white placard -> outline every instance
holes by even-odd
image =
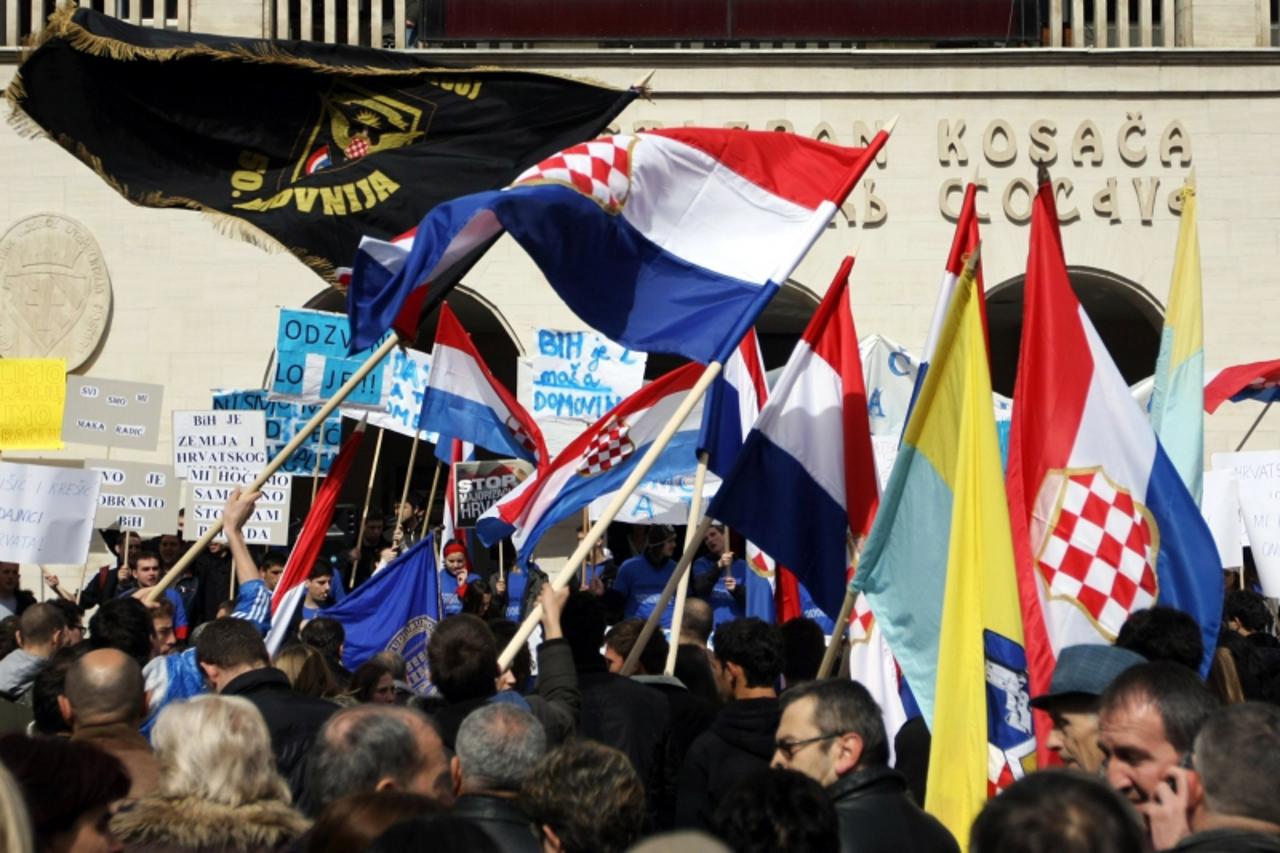
[[[386,403],[386,411],[370,410],[366,408],[341,407],[341,416],[356,420],[367,419],[369,424],[411,437],[415,435],[430,371],[430,357],[425,353],[411,349],[395,349],[384,364],[382,398]],[[423,433],[423,439],[436,444],[440,437],[434,433]]]
[[[1243,554],[1241,530],[1242,524],[1237,481],[1232,470],[1211,470],[1204,473],[1201,510],[1216,544],[1222,568],[1239,570],[1243,564]]]
[[[265,439],[265,414],[261,411],[213,410],[196,411],[173,411],[174,469],[179,478],[186,479],[192,469],[214,467],[261,471],[268,462]]]
[[[100,529],[131,530],[143,535],[175,534],[177,530],[180,491],[178,481],[171,465],[105,460],[86,460],[86,467],[99,472],[101,479],[94,525]]]
[[[687,524],[690,505],[694,494],[695,475],[691,472],[661,480],[645,480],[627,499],[615,519],[620,522],[643,525],[659,524],[682,525]],[[703,484],[704,510],[721,485],[721,480],[709,471]],[[589,506],[589,516],[593,521],[599,518],[616,493],[610,492],[594,500]]]
[[[202,468],[191,470],[189,478],[183,483],[183,503],[185,510],[183,536],[186,541],[196,541],[220,518],[225,504],[234,488],[247,488],[257,476],[255,472],[232,468]],[[262,495],[257,502],[253,515],[243,529],[245,541],[250,544],[287,545],[288,541],[292,475],[276,472],[261,489]],[[225,535],[220,532],[214,541],[226,542]]]
[[[1252,552],[1264,594],[1268,597],[1280,597],[1280,451],[1271,450],[1236,453],[1217,453],[1212,456],[1213,470],[1228,470],[1233,472],[1237,484],[1240,507]]]
[[[61,466],[0,462],[0,561],[34,564],[84,564],[87,555],[98,497],[100,475],[97,471]]]

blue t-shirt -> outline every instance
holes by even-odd
[[[523,570],[519,572],[508,572],[505,576],[507,588],[507,605],[504,615],[506,619],[519,623],[521,619],[521,609],[522,601],[527,584],[528,576]]]
[[[726,587],[724,574],[717,565],[719,559],[709,556],[696,559],[693,565],[693,574],[695,578],[704,578],[709,572],[718,574],[715,584],[706,599],[712,608],[715,625],[741,618],[745,615],[745,605],[739,601],[745,601],[745,588],[747,568],[744,559],[735,559],[731,566],[730,573],[739,587],[743,589],[743,599],[738,599]]]
[[[624,618],[647,618],[651,615],[660,595],[676,566],[676,560],[668,558],[661,568],[653,567],[644,556],[640,555],[629,559],[620,566],[612,588],[625,597]],[[668,603],[666,610],[662,615],[661,624],[662,628],[670,628],[674,605],[673,601]]]
[[[456,615],[462,612],[462,601],[458,594],[458,585],[455,575],[446,569],[441,568],[438,574],[443,613],[444,617]],[[467,578],[467,584],[479,579],[479,575],[470,572]]]

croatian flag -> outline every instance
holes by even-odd
[[[442,510],[442,527],[439,544],[441,549],[452,541],[458,541],[467,545],[465,530],[456,527],[455,473],[452,464],[458,462],[469,461],[474,458],[474,445],[460,440],[442,437],[436,447],[436,457],[449,466]],[[444,566],[442,550],[438,565]]]
[[[862,537],[868,533],[880,499],[867,418],[867,401],[855,330],[848,297],[848,278],[854,259],[846,258],[791,356],[734,465],[708,509],[708,515],[740,531],[797,576],[826,614],[836,615],[844,598],[847,576],[847,536]]]
[[[476,523],[476,533],[486,546],[510,535],[523,563],[530,558],[545,531],[564,518],[570,517],[601,495],[617,491],[695,385],[704,368],[692,362],[652,382],[618,404],[572,442],[543,470],[536,472],[487,511]],[[660,455],[647,476],[655,481],[694,470],[701,415],[699,403]]]
[[[1158,604],[1181,609],[1196,619],[1204,635],[1205,671],[1216,647],[1222,600],[1222,575],[1214,540],[1191,495],[1158,440],[1069,284],[1052,186],[1045,174],[1033,205],[1019,366],[1015,387],[1007,469],[1007,486],[1032,695],[1046,692],[1059,649],[1079,643],[1111,643],[1131,612]]]
[[[724,361],[830,219],[887,139],[888,130],[879,132],[866,149],[844,148],[788,133],[723,129],[670,128],[633,135],[607,136],[569,148],[527,170],[508,188],[461,197],[437,206],[421,221],[406,257],[388,260],[386,243],[359,251],[348,300],[353,352],[372,344],[392,325],[405,337],[415,333],[421,311],[440,299],[453,280],[444,273],[505,231],[533,257],[557,293],[582,320],[621,345],[643,352],[669,352],[703,362]]]
[[[1229,366],[1213,374],[1204,387],[1204,411],[1211,414],[1226,401],[1239,402],[1247,400],[1254,400],[1268,404],[1280,398],[1280,359]]]
[[[704,410],[699,451],[708,453],[707,468],[719,477],[726,476],[731,469],[768,396],[764,367],[755,330],[750,329],[725,363],[721,374],[708,389]]]
[[[451,309],[445,303],[441,305],[427,388],[424,395],[418,425],[420,429],[472,443],[502,456],[520,458],[538,465],[546,465],[546,451],[541,431],[527,411],[503,385],[495,379]]]

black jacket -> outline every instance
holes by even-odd
[[[903,775],[887,767],[879,766],[859,769],[841,778],[827,789],[838,816],[842,853],[958,853],[959,846],[948,830],[934,817],[926,813],[911,799]]]
[[[656,808],[655,825],[660,831],[674,827],[680,769],[694,741],[710,727],[716,718],[717,707],[703,697],[692,693],[676,677],[658,676],[635,676],[634,680],[662,696],[667,702],[670,721],[659,759],[659,770],[653,775],[654,783],[649,796]]]
[[[767,768],[774,751],[774,738],[781,713],[779,703],[775,697],[732,701],[723,707],[711,727],[694,741],[680,771],[676,812],[676,826],[710,829],[712,816],[721,796],[738,781],[757,771]]]
[[[296,803],[302,793],[305,759],[321,727],[339,707],[335,703],[301,694],[293,690],[285,673],[273,667],[265,667],[241,674],[228,683],[221,691],[222,695],[242,696],[254,704],[266,721],[280,774],[288,781]]]
[[[472,822],[484,831],[504,853],[540,853],[542,848],[538,837],[534,834],[531,822],[518,807],[514,799],[478,794],[464,794],[457,799],[451,811],[452,815]]]
[[[1184,839],[1172,849],[1177,853],[1187,853],[1192,850],[1196,853],[1280,853],[1280,836],[1236,829],[1225,828],[1196,833]]]
[[[661,764],[660,759],[667,736],[670,714],[667,701],[655,691],[633,680],[608,671],[604,658],[597,654],[593,660],[576,659],[582,698],[579,732],[581,736],[617,749],[627,755],[649,794],[651,806],[657,807],[653,797]]]

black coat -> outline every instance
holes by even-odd
[[[838,816],[842,853],[959,853],[959,847],[952,835],[937,819],[926,813],[912,800],[903,775],[885,766],[860,768],[841,778],[827,789]]]
[[[709,729],[693,742],[679,774],[676,820],[677,827],[710,829],[712,817],[721,796],[737,782],[756,772],[767,768],[774,752],[774,738],[781,713],[777,698],[734,700],[723,707]]]
[[[534,834],[531,822],[518,807],[514,799],[478,794],[464,794],[457,799],[451,811],[453,816],[465,819],[482,829],[504,853],[541,853],[540,839]]]
[[[703,697],[691,692],[677,678],[664,676],[635,676],[635,680],[663,697],[667,702],[670,722],[659,758],[659,767],[654,776],[654,784],[649,796],[655,807],[655,826],[662,831],[674,827],[677,800],[679,773],[693,742],[710,727],[716,718],[717,707]]]
[[[1173,848],[1174,853],[1251,853],[1280,853],[1280,836],[1236,829],[1224,828],[1194,834],[1184,839]]]
[[[648,791],[653,792],[669,724],[668,702],[655,691],[633,680],[608,671],[604,659],[597,655],[595,661],[577,660],[578,676],[582,697],[579,731],[581,736],[617,749],[627,755]]]

